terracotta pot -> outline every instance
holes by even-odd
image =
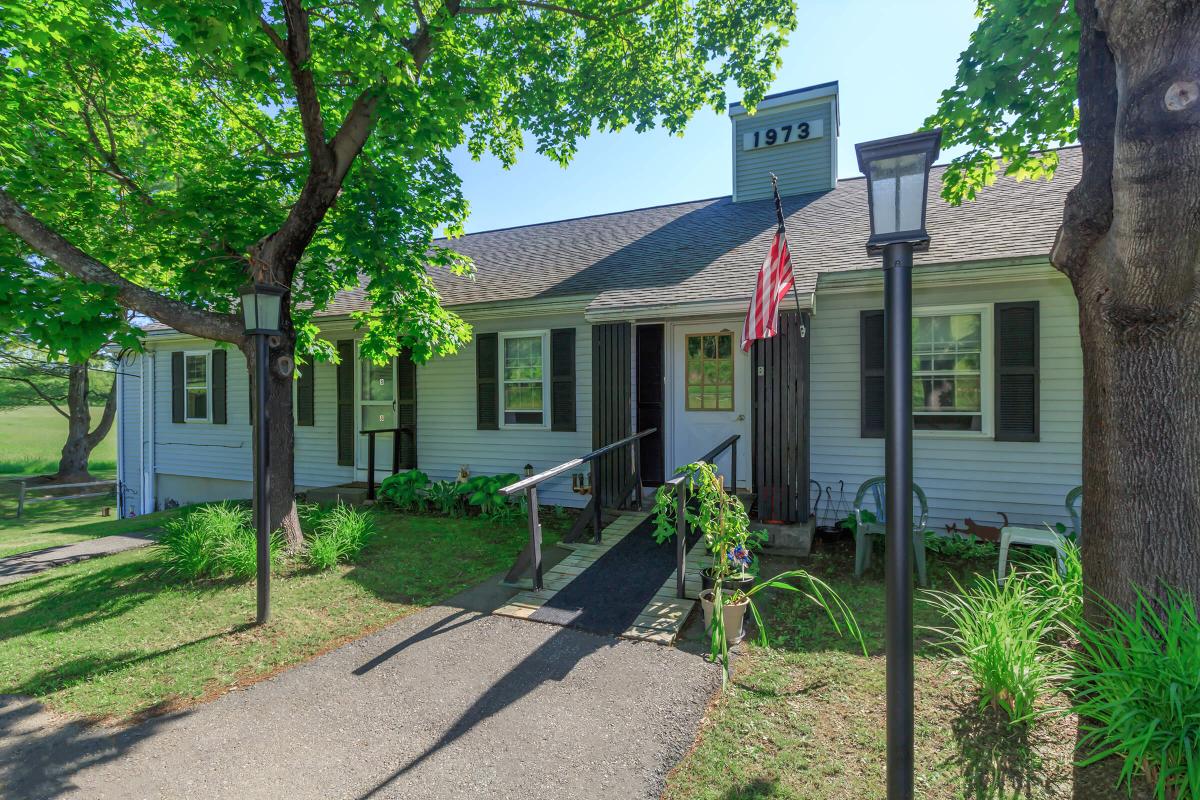
[[[739,643],[745,638],[744,623],[745,615],[750,601],[746,599],[739,603],[725,604],[723,608],[723,613],[727,644],[731,647]],[[705,631],[710,631],[713,617],[714,604],[712,600],[712,590],[701,591],[700,597],[704,618]],[[730,635],[730,631],[736,631],[735,637]]]
[[[756,578],[750,574],[743,577],[727,577],[722,580],[722,587],[725,592],[731,593],[738,590],[747,591],[754,585]],[[701,590],[710,590],[714,588],[715,582],[712,577],[711,573],[712,567],[701,570]]]

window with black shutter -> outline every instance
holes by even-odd
[[[881,309],[860,312],[860,434],[862,438],[882,438],[885,433],[885,369],[884,314]]]
[[[211,366],[212,370],[211,385],[212,423],[217,424],[228,424],[227,408],[227,352],[222,349],[215,349],[211,355]]]
[[[396,445],[398,449],[398,467],[405,470],[417,468],[417,367],[412,358],[411,350],[405,347],[396,360],[397,386],[396,391],[398,439]]]
[[[354,345],[353,340],[339,340],[336,345],[339,358],[336,375],[337,385],[337,464],[344,466],[353,466],[355,451],[355,393],[354,380],[355,366]]]
[[[1037,301],[995,304],[995,396],[996,416],[995,439],[1005,441],[1038,441],[1039,435],[1039,305]]]
[[[499,426],[498,403],[498,334],[494,333],[476,334],[477,420],[477,430],[497,430]]]
[[[551,384],[551,430],[556,431],[576,432],[576,331],[573,327],[551,330],[550,360]]]

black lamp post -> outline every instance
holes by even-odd
[[[913,252],[927,249],[930,238],[924,226],[929,170],[939,151],[941,131],[937,130],[858,144],[856,150],[859,167],[867,178],[871,233],[866,246],[870,254],[882,252],[884,269],[886,425],[885,465],[886,485],[886,612],[887,800],[912,800],[914,781],[914,688],[912,591],[912,370],[911,293]]]
[[[240,295],[246,334],[255,338],[255,363],[254,378],[255,418],[253,422],[254,445],[253,450],[254,465],[253,512],[257,537],[257,624],[265,624],[269,617],[270,586],[270,553],[269,458],[270,460],[268,403],[269,385],[269,338],[280,335],[281,306],[285,290],[279,287],[255,283],[242,288]]]

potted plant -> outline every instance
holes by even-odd
[[[701,531],[714,563],[707,569],[711,585],[703,586],[700,595],[706,630],[711,637],[711,656],[723,664],[723,680],[727,679],[729,667],[728,648],[744,639],[744,621],[747,608],[753,616],[759,632],[759,644],[769,646],[765,624],[752,598],[767,587],[790,591],[803,591],[788,581],[799,580],[807,584],[806,597],[826,611],[835,630],[841,635],[843,625],[866,652],[865,643],[852,611],[827,584],[803,570],[790,570],[755,584],[753,550],[761,544],[766,534],[750,529],[746,508],[736,496],[725,491],[722,480],[713,465],[700,462],[681,467],[677,474],[684,474],[690,503],[685,512],[688,523]],[[677,533],[677,500],[672,487],[665,485],[656,493],[654,512],[656,520],[654,537],[661,543]]]

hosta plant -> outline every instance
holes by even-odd
[[[382,481],[379,488],[380,497],[401,511],[413,511],[421,508],[425,500],[425,490],[429,483],[429,479],[427,475],[419,470],[414,469],[389,476]]]
[[[459,491],[459,486],[456,482],[443,480],[432,483],[426,490],[426,501],[439,513],[451,516],[457,516],[462,512],[463,498]]]

